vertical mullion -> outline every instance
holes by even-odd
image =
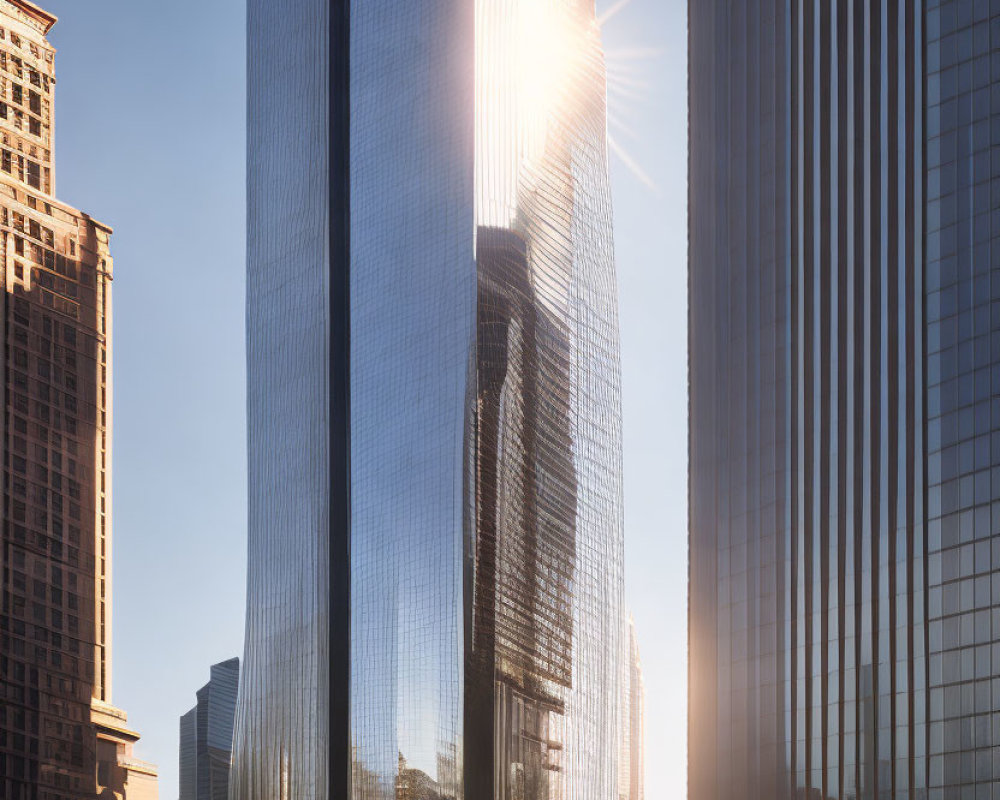
[[[330,355],[329,418],[330,453],[329,574],[329,728],[327,776],[330,800],[347,800],[351,797],[350,706],[351,665],[350,616],[351,584],[350,453],[350,62],[350,0],[331,0],[329,11],[329,280],[329,351]]]

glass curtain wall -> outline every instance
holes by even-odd
[[[607,163],[604,61],[593,3],[580,0],[439,0],[418,4],[306,0],[293,6],[250,0],[248,359],[250,447],[250,531],[247,639],[234,753],[233,798],[332,798],[348,784],[355,800],[493,797],[504,800],[607,800],[617,787],[623,570],[620,390],[616,294]],[[349,777],[341,784],[340,732],[346,732]],[[349,407],[339,406],[339,387],[349,384]],[[341,286],[349,288],[349,304],[338,306]],[[346,20],[346,40],[333,35]]]
[[[691,696],[691,798],[741,797],[896,798],[927,796],[927,663],[923,468],[923,12],[921,3],[781,0],[691,2],[690,336],[691,358]]]

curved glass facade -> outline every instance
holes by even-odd
[[[454,796],[461,781],[463,646],[464,535],[467,518],[464,451],[471,349],[475,340],[475,280],[473,196],[473,84],[467,68],[473,61],[472,9],[458,0],[404,5],[388,1],[351,3],[351,254],[350,277],[351,303],[351,722],[355,800],[395,799],[399,780],[415,789],[427,781],[446,797]]]
[[[331,631],[334,621],[330,603],[333,548],[343,537],[331,532],[334,505],[331,388],[335,368],[331,340],[331,215],[337,199],[330,190],[331,154],[330,50],[333,8],[328,0],[306,0],[294,3],[248,3],[248,218],[247,329],[249,488],[248,602],[245,653],[237,703],[230,796],[242,800],[258,798],[326,799],[331,779],[325,735],[331,718]]]
[[[607,166],[604,62],[593,4],[576,0],[441,0],[420,4],[311,0],[294,6],[250,0],[248,352],[250,524],[247,642],[239,699],[231,796],[237,798],[457,799],[566,800],[613,797],[618,784],[623,560],[620,393],[616,297]]]

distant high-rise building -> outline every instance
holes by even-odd
[[[180,788],[180,800],[227,800],[229,791],[229,778],[232,748],[234,718],[239,677],[239,658],[233,658],[210,667],[210,681],[197,691],[197,704],[180,718],[179,778]]]
[[[109,791],[132,799],[156,796],[156,769],[131,757],[138,734],[128,728],[125,713],[111,705],[112,582],[111,511],[112,345],[110,228],[54,198],[53,112],[55,83],[54,50],[45,37],[57,19],[27,0],[0,0],[0,274],[4,289],[0,326],[4,396],[2,423],[4,518],[0,541],[0,797],[79,800]]]
[[[623,672],[622,687],[622,741],[619,759],[619,800],[644,800],[645,770],[645,689],[634,619],[629,615],[623,640],[624,652],[622,663]]]
[[[690,620],[689,797],[693,800],[802,798],[942,800],[997,797],[1000,784],[1000,74],[1000,3],[965,0],[857,1],[690,0]]]
[[[180,717],[179,732],[179,794],[180,800],[195,800],[197,796],[197,763],[198,759],[197,742],[198,705]]]
[[[608,800],[618,793],[623,559],[619,345],[606,134],[606,72],[594,0],[442,0],[413,4],[389,0],[249,0],[248,270],[249,569],[246,643],[233,757],[233,796],[242,800],[432,798],[442,800]]]

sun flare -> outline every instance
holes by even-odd
[[[581,69],[589,44],[587,34],[596,32],[596,20],[589,26],[581,24],[581,16],[573,0],[507,0],[503,2],[478,1],[476,5],[476,138],[478,217],[480,224],[508,226],[516,214],[518,187],[544,154],[553,130],[557,129],[561,118],[570,113],[581,78]]]

